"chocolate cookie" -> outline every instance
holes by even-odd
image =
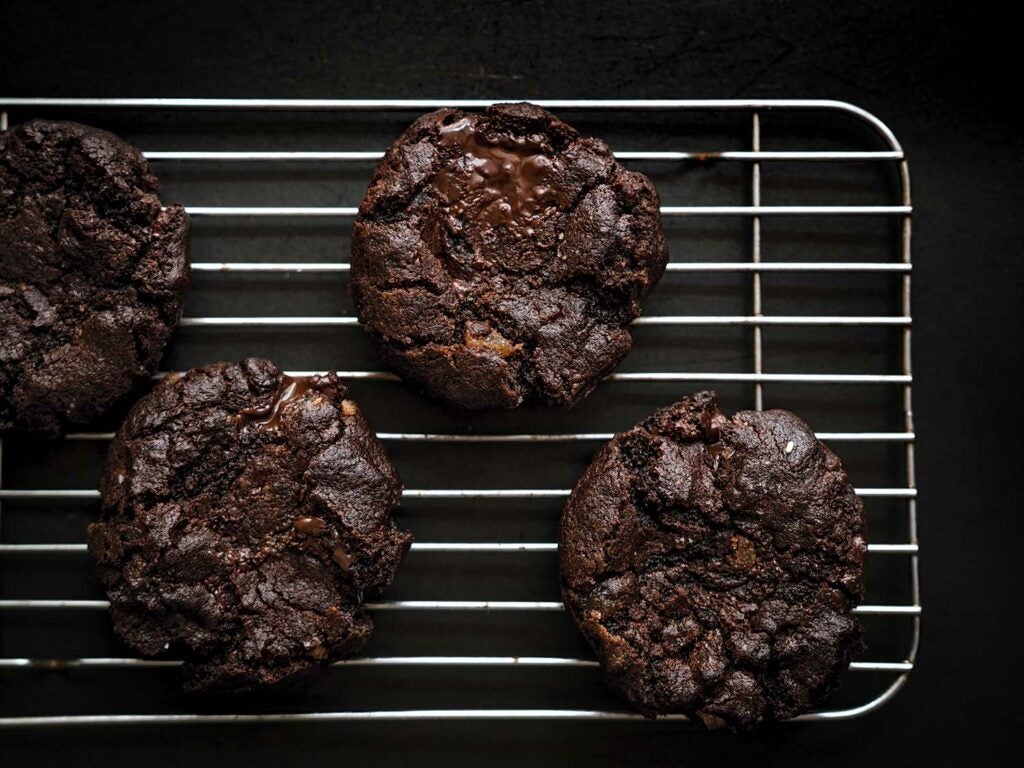
[[[88,424],[105,413],[135,385],[153,375],[177,321],[188,282],[189,220],[182,206],[161,207],[157,179],[137,149],[108,132],[74,123],[35,120],[0,133],[0,431],[14,428],[51,436],[70,426]]]
[[[562,517],[560,540],[562,591],[566,605],[597,654],[608,683],[644,714],[683,713],[711,727],[726,724],[738,730],[795,716],[819,704],[861,648],[862,627],[851,612],[864,595],[864,510],[836,456],[822,444],[804,422],[788,411],[740,412],[729,418],[718,412],[716,394],[704,391],[657,412],[632,430],[617,435],[601,449],[574,489]]]
[[[449,404],[467,408],[514,407],[529,399],[569,407],[587,395],[628,353],[633,343],[627,327],[640,314],[640,301],[660,278],[668,257],[660,222],[658,195],[647,177],[622,169],[604,142],[585,137],[546,111],[529,104],[499,104],[478,115],[445,108],[420,118],[390,147],[375,172],[355,224],[350,285],[360,319],[374,339],[385,362],[410,381]]]
[[[362,607],[364,597],[378,594],[391,583],[412,536],[396,528],[391,515],[399,500],[402,483],[382,447],[336,375],[291,379],[266,360],[250,359],[241,363],[208,365],[165,380],[135,405],[112,443],[102,482],[103,521],[89,526],[89,549],[110,602],[116,633],[142,655],[183,654],[186,690],[241,690],[274,683],[359,650],[371,635],[372,622]]]

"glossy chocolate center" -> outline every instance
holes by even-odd
[[[503,226],[527,227],[548,209],[557,205],[558,190],[553,181],[553,162],[544,152],[542,146],[529,138],[504,135],[493,143],[478,133],[472,118],[463,118],[441,129],[441,146],[458,146],[464,153],[437,174],[433,183],[446,200],[450,214],[479,221],[487,228]]]
[[[274,399],[268,406],[257,408],[247,408],[239,411],[236,417],[239,428],[255,427],[259,431],[277,431],[280,427],[280,422],[284,409],[291,403],[301,399],[313,386],[311,378],[282,376]]]

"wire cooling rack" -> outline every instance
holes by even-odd
[[[388,598],[369,606],[379,627],[365,655],[337,663],[306,688],[261,698],[204,704],[176,694],[175,661],[130,658],[111,636],[85,554],[84,527],[98,510],[97,481],[110,431],[80,433],[44,446],[10,437],[0,449],[0,709],[0,727],[159,723],[486,719],[641,720],[602,688],[596,666],[558,602],[554,535],[562,499],[596,447],[652,410],[704,384],[719,389],[725,408],[791,407],[812,421],[843,459],[853,477],[880,478],[878,486],[856,482],[869,516],[869,602],[858,609],[867,626],[871,660],[854,662],[843,686],[847,699],[800,720],[849,719],[874,711],[897,693],[913,668],[920,628],[911,360],[911,200],[907,160],[892,131],[877,118],[852,104],[820,100],[539,101],[610,142],[623,162],[651,174],[660,189],[672,257],[665,277],[635,324],[635,352],[585,404],[568,413],[526,409],[510,414],[459,414],[426,402],[377,369],[355,317],[336,313],[346,302],[348,224],[380,150],[416,113],[442,106],[482,109],[489,101],[0,98],[0,127],[41,114],[109,126],[143,148],[164,182],[164,198],[184,201],[194,221],[193,290],[166,365],[181,367],[263,353],[300,375],[366,360],[365,369],[341,371],[387,444],[406,480],[401,523],[418,537]],[[470,588],[495,590],[479,599],[454,599]],[[375,686],[384,693],[362,700],[350,691]]]

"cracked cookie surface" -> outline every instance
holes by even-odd
[[[361,323],[372,336],[385,363],[409,381],[448,404],[466,408],[514,408],[527,399],[568,407],[582,399],[626,356],[633,343],[627,327],[640,313],[640,301],[661,277],[668,259],[656,192],[648,177],[621,168],[604,142],[583,136],[553,115],[531,104],[498,104],[477,115],[447,108],[421,117],[390,147],[376,170],[355,222],[352,250],[351,289]]]
[[[240,363],[208,365],[165,380],[134,406],[111,446],[102,482],[103,520],[89,527],[89,550],[111,602],[110,612],[117,635],[143,655],[183,655],[186,690],[242,690],[272,684],[359,650],[369,638],[373,623],[362,607],[364,598],[377,595],[391,583],[412,536],[396,528],[392,515],[401,494],[401,482],[385,451],[335,374],[291,379],[266,360],[250,359]]]
[[[34,120],[0,133],[0,431],[15,429],[49,436],[93,422],[154,373],[178,319],[189,280],[189,220],[182,206],[163,207],[157,195],[158,181],[140,152],[111,133],[75,123]]]
[[[836,456],[794,414],[779,410],[721,415],[714,392],[701,392],[658,411],[632,430],[619,434],[603,447],[575,486],[562,517],[559,545],[563,600],[596,653],[608,684],[647,716],[681,712],[708,725],[743,729],[804,713],[820,703],[861,648],[862,627],[852,612],[863,597],[866,548],[864,510]]]

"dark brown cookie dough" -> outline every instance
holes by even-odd
[[[702,392],[661,410],[604,446],[574,488],[561,521],[560,550],[563,597],[575,620],[595,650],[609,685],[645,714],[683,713],[713,727],[724,724],[739,730],[795,716],[819,704],[861,647],[862,627],[851,612],[864,595],[864,510],[836,456],[794,414],[779,410],[721,415],[714,392]]]
[[[17,429],[53,436],[69,426],[86,425],[104,414],[136,384],[149,378],[156,370],[166,344],[180,316],[183,296],[188,284],[189,220],[182,206],[161,207],[157,179],[137,149],[108,132],[74,123],[34,120],[0,133],[0,430]]]
[[[337,375],[291,379],[266,360],[250,359],[241,363],[208,365],[165,380],[135,405],[112,443],[102,483],[103,521],[89,527],[89,549],[111,603],[111,616],[118,635],[143,655],[183,655],[186,690],[242,690],[274,683],[359,650],[369,638],[373,623],[361,606],[365,597],[377,595],[391,583],[412,536],[396,528],[392,516],[402,491],[398,474]]]
[[[580,400],[625,357],[633,343],[627,327],[640,313],[640,301],[658,281],[668,260],[656,192],[648,177],[622,169],[604,142],[583,136],[548,112],[529,104],[500,104],[476,115],[446,108],[419,118],[390,148],[376,170],[356,220],[352,250],[351,290],[361,322],[373,337],[385,362],[407,379],[447,403],[466,408],[515,407],[527,399],[569,407]]]

